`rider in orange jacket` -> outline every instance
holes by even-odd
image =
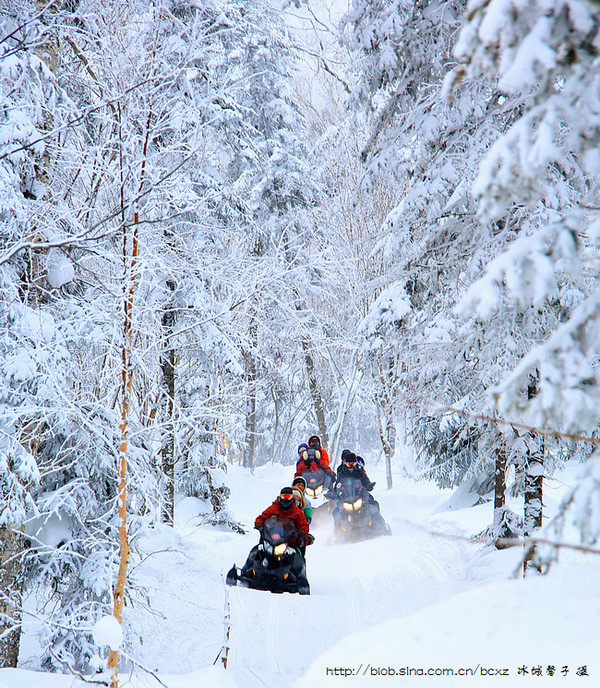
[[[321,442],[319,437],[313,434],[308,440],[308,445],[310,448],[320,452],[321,458],[321,464],[324,470],[328,472],[330,469],[330,462],[329,455],[326,449],[321,446]]]

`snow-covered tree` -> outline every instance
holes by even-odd
[[[505,96],[523,98],[511,127],[493,144],[482,162],[473,189],[482,219],[487,222],[522,214],[518,237],[486,267],[485,276],[470,288],[465,307],[488,322],[506,302],[530,309],[550,309],[554,317],[545,319],[543,331],[512,371],[493,391],[499,411],[504,414],[516,414],[533,427],[564,431],[590,432],[598,426],[598,363],[596,345],[598,326],[597,266],[591,261],[597,250],[596,216],[598,181],[598,146],[599,138],[597,90],[599,27],[598,7],[588,2],[492,2],[469,5],[468,20],[454,51],[460,62],[449,78],[449,83],[487,76]],[[533,375],[536,379],[535,393],[524,393]],[[584,520],[580,524],[589,537],[589,524]]]
[[[530,299],[533,287],[540,295],[551,271],[537,269],[535,261],[515,268],[515,256],[540,223],[553,223],[556,203],[534,208],[522,203],[503,206],[503,214],[481,216],[482,205],[476,202],[484,181],[475,179],[481,162],[517,125],[530,95],[519,89],[504,92],[489,70],[475,70],[457,87],[465,67],[447,73],[454,65],[453,50],[466,8],[471,19],[491,2],[469,8],[461,2],[385,3],[355,3],[346,20],[347,41],[358,53],[361,72],[354,100],[370,105],[374,123],[363,156],[368,164],[366,185],[378,169],[392,166],[402,185],[401,201],[385,221],[379,247],[385,260],[387,281],[363,324],[368,349],[375,354],[393,345],[399,353],[399,386],[404,404],[411,408],[413,434],[424,472],[446,487],[465,482],[476,493],[487,493],[494,483],[493,476],[509,460],[519,472],[532,463],[534,440],[490,421],[477,419],[478,413],[490,418],[497,412],[490,391],[572,311],[590,284],[585,275],[566,274],[557,282],[553,299]],[[555,195],[563,199],[581,192],[580,182],[568,180]],[[512,284],[517,303],[501,296],[503,279]],[[473,35],[467,26],[456,50],[459,55]],[[495,266],[486,286],[477,281],[487,265]],[[497,494],[496,522],[503,521],[503,494]],[[531,361],[522,368],[521,389],[535,366]],[[568,260],[568,240],[556,244],[562,258]],[[497,41],[489,51],[502,60]],[[480,310],[468,310],[470,300],[481,303]],[[494,170],[494,163],[483,163],[482,170]],[[450,406],[466,413],[447,412]],[[558,175],[551,170],[549,176],[558,182]],[[510,258],[501,255],[509,246]],[[547,459],[547,474],[554,463]],[[504,480],[495,483],[503,491]],[[452,100],[443,98],[452,90]]]

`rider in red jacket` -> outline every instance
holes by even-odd
[[[292,520],[298,533],[298,545],[303,546],[306,544],[309,528],[309,524],[304,513],[295,503],[293,497],[293,491],[291,487],[284,487],[280,492],[279,497],[264,511],[256,518],[254,527],[259,530],[268,518],[274,515],[279,518]]]
[[[328,475],[330,481],[334,481],[336,476],[329,466],[329,457],[326,451],[322,448],[315,448],[315,446],[320,447],[320,439],[316,436],[312,436],[309,440],[310,448],[304,450],[305,445],[300,445],[298,449],[299,453],[299,458],[296,464],[296,469],[294,478],[300,476],[305,472],[309,470],[314,470],[314,463]]]

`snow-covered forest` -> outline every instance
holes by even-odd
[[[0,688],[109,686],[253,686],[407,685],[587,685],[600,679],[594,631],[600,621],[597,591],[600,559],[600,2],[590,0],[1,0],[0,29]],[[318,434],[335,472],[344,448],[361,454],[392,536],[353,543],[336,543],[329,519],[311,523],[316,539],[305,554],[310,597],[225,587],[225,572],[257,543],[254,520],[293,478],[300,443]],[[399,674],[399,667],[477,667],[475,674]]]

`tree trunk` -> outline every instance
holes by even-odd
[[[243,456],[243,466],[249,468],[253,473],[255,465],[256,427],[257,385],[257,370],[255,354],[258,346],[258,336],[257,325],[254,320],[250,328],[250,333],[253,345],[253,350],[248,353],[246,364],[246,378],[248,394],[246,420],[246,441]]]
[[[378,412],[380,438],[386,461],[386,476],[388,489],[393,488],[392,465],[392,458],[395,452],[396,432],[393,420],[394,412],[394,391],[397,381],[397,377],[395,361],[392,356],[387,356],[385,363],[378,361],[374,368],[374,378],[379,381],[379,389],[376,393],[376,404]]]
[[[310,393],[313,404],[318,427],[318,431],[321,441],[322,446],[328,447],[329,443],[329,439],[326,424],[324,407],[320,391],[314,369],[314,363],[310,349],[309,337],[305,334],[302,338],[302,346],[304,354]]]
[[[314,362],[311,351],[311,341],[308,334],[303,334],[301,338],[301,343],[303,351],[308,381],[309,391],[313,405],[318,428],[318,432],[322,447],[329,448],[329,436],[326,423],[324,406],[317,378],[315,373]],[[296,287],[293,290],[296,297],[295,304],[296,310],[301,314],[303,310],[302,305],[303,302]],[[287,258],[291,264],[291,259]]]
[[[332,426],[332,447],[329,453],[333,462],[342,450],[341,444],[342,432],[346,418],[361,382],[363,374],[363,368],[357,362],[358,353],[355,353],[351,365],[351,375],[348,383],[345,387],[345,394],[342,390],[342,386],[339,381],[337,384],[337,415]],[[336,367],[330,357],[330,364],[334,374],[338,373]]]
[[[523,532],[524,538],[530,537],[542,526],[543,508],[544,445],[542,438],[529,433],[527,439],[527,450],[524,480],[525,484],[524,493],[524,519]],[[527,570],[533,569],[540,571],[539,565],[536,561],[535,552],[535,546],[526,546],[523,564],[525,574]],[[528,401],[538,393],[539,371],[537,370],[530,377],[528,388]]]
[[[500,438],[500,444],[497,451],[495,465],[494,502],[494,509],[492,531],[494,533],[495,547],[501,549],[505,548],[501,541],[506,535],[503,524],[506,500],[505,496],[506,488],[506,467],[507,463],[506,448],[504,443]]]
[[[543,508],[543,481],[544,471],[543,446],[537,438],[532,438],[537,445],[528,450],[527,463],[525,467],[524,517],[523,533],[525,538],[531,537],[542,526]],[[524,561],[524,570],[534,569],[540,571],[539,565],[535,562],[535,546],[527,546]]]
[[[132,346],[133,336],[133,311],[137,274],[139,225],[140,221],[138,207],[134,210],[133,229],[129,242],[125,212],[125,167],[123,157],[123,142],[121,138],[121,104],[117,106],[120,143],[120,171],[121,179],[120,192],[121,210],[123,274],[123,330],[121,388],[121,413],[118,473],[118,523],[120,560],[116,583],[113,593],[113,614],[121,626],[125,595],[125,590],[130,553],[127,530],[127,476],[129,421],[131,406],[133,375]],[[151,109],[146,124],[146,134],[143,147],[138,195],[143,190],[152,116]],[[111,688],[118,688],[119,682],[118,672],[119,660],[119,650],[110,649],[108,660],[108,666],[111,671]]]
[[[17,667],[19,652],[21,632],[21,607],[23,584],[22,553],[24,548],[23,537],[20,529],[12,525],[1,525],[0,530],[0,668]]]
[[[174,422],[175,404],[175,377],[176,373],[175,358],[175,351],[171,343],[171,338],[175,319],[172,300],[169,299],[162,317],[162,325],[166,343],[166,348],[161,354],[162,387],[161,418],[163,426],[161,454],[164,483],[164,490],[161,520],[168,525],[174,525],[175,453],[175,426]],[[167,286],[172,295],[175,289],[175,283],[171,280],[167,280]]]
[[[392,416],[388,415],[385,424],[380,421],[379,426],[380,438],[385,456],[386,470],[387,488],[390,489],[393,487],[392,464],[392,459],[395,449],[395,434]]]

